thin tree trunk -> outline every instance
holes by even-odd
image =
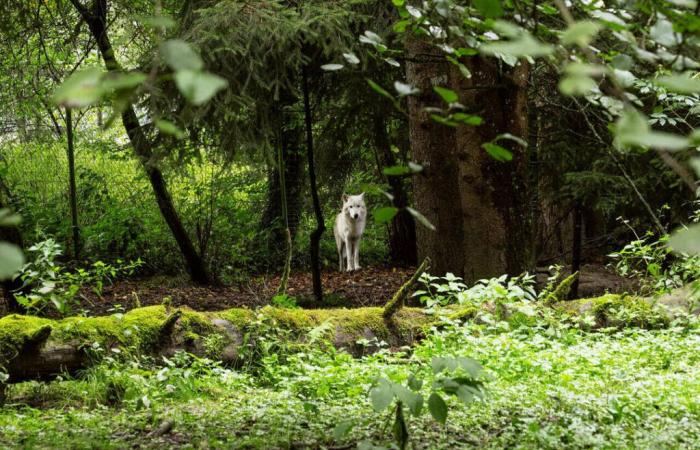
[[[581,265],[582,235],[583,209],[580,201],[576,199],[573,214],[573,233],[571,273],[580,272]],[[569,299],[574,299],[578,298],[578,289],[580,276],[575,279],[576,280],[572,283],[569,295]]]
[[[310,251],[314,296],[319,305],[323,300],[323,290],[321,280],[320,241],[322,235],[325,230],[325,225],[322,211],[318,195],[314,160],[312,119],[309,95],[307,70],[304,66],[302,74],[302,84],[305,120],[307,153],[310,187],[313,203],[314,212],[316,220],[316,229],[311,233],[310,240]]]
[[[390,257],[393,264],[398,265],[413,265],[417,263],[416,239],[416,230],[414,217],[404,208],[409,205],[407,190],[403,178],[398,176],[386,176],[385,180],[389,185],[393,199],[393,203],[399,210],[392,220],[389,227],[389,241]],[[375,128],[374,132],[378,155],[379,173],[385,168],[397,165],[397,160],[392,152],[390,143],[387,137],[386,122],[383,114],[377,113],[374,119]]]
[[[69,195],[72,226],[73,256],[77,261],[80,257],[80,250],[81,246],[80,237],[80,232],[78,219],[77,198],[75,168],[74,137],[72,117],[72,112],[71,108],[66,108],[66,125],[67,147],[67,154],[69,174]]]
[[[7,310],[12,313],[21,313],[25,312],[23,306],[15,299],[15,294],[23,285],[21,279],[16,278],[14,279],[4,280],[0,285],[2,287],[3,297],[6,303]],[[19,228],[14,225],[9,227],[0,227],[0,241],[8,242],[17,246],[23,249],[23,243],[22,234]],[[0,209],[9,208],[9,199],[5,198],[5,184],[0,179]]]
[[[178,215],[167,187],[163,174],[153,161],[152,145],[141,127],[133,105],[129,104],[122,113],[122,121],[134,150],[147,174],[155,195],[158,206],[165,221],[172,233],[185,259],[188,271],[193,281],[199,284],[208,284],[210,279],[203,260],[196,250]],[[83,19],[87,23],[92,34],[96,40],[107,70],[111,72],[120,72],[122,69],[116,58],[107,34],[106,24],[107,0],[95,0],[90,11],[77,0],[70,0],[80,13]]]

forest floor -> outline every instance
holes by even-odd
[[[127,310],[137,307],[162,304],[168,297],[171,306],[187,306],[202,311],[211,311],[237,307],[247,307],[251,308],[268,304],[276,292],[280,281],[280,275],[251,277],[248,281],[227,286],[213,287],[196,286],[181,277],[157,277],[142,279],[129,279],[116,281],[113,285],[106,285],[100,297],[87,288],[82,290],[76,310],[89,311],[89,315],[103,315],[113,313],[115,308]],[[413,274],[415,268],[377,267],[367,267],[353,272],[323,271],[322,278],[325,295],[324,304],[318,305],[313,301],[311,273],[307,272],[295,272],[290,275],[287,292],[290,297],[294,297],[300,306],[309,308],[340,307],[363,307],[384,305],[407,279]],[[591,264],[582,267],[579,289],[580,297],[594,297],[608,292],[617,293],[633,290],[635,285],[629,280],[619,277],[603,266]],[[540,284],[546,283],[547,274],[541,271],[537,277]]]

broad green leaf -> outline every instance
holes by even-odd
[[[476,9],[483,15],[487,18],[497,18],[502,16],[504,12],[502,6],[500,0],[473,0],[473,4]]]
[[[422,214],[418,211],[410,207],[406,207],[405,209],[417,220],[424,226],[432,231],[436,231],[436,227]]]
[[[445,102],[449,103],[453,103],[457,102],[459,98],[457,93],[450,89],[438,86],[434,86],[433,89]]]
[[[340,64],[326,64],[321,66],[321,69],[325,71],[336,71],[344,68],[344,65]]]
[[[561,36],[561,42],[565,45],[577,45],[581,47],[587,47],[602,27],[598,22],[586,20],[584,21],[577,22],[571,25],[565,30]]]
[[[625,54],[618,54],[611,59],[611,63],[614,68],[621,70],[631,70],[634,66],[634,60],[629,56]]]
[[[458,123],[452,120],[448,117],[444,117],[437,114],[430,114],[431,119],[434,121],[447,126],[453,127],[457,127]]]
[[[491,156],[498,161],[503,162],[511,161],[513,157],[512,153],[508,150],[497,144],[493,143],[485,143],[481,145],[487,152]]]
[[[404,33],[409,25],[411,25],[412,21],[410,20],[402,20],[400,21],[395,23],[392,28],[394,32],[400,33]]]
[[[471,73],[467,67],[462,63],[456,59],[448,55],[447,54],[446,59],[454,65],[457,66],[463,76],[468,79],[471,78]]]
[[[103,78],[101,86],[104,92],[109,92],[135,88],[142,84],[147,78],[146,74],[139,72],[131,72],[129,73],[107,73]]]
[[[558,89],[562,94],[570,96],[585,96],[596,90],[598,86],[595,80],[587,76],[572,75],[574,76],[566,76],[560,79],[558,83]]]
[[[690,144],[690,140],[684,136],[663,132],[652,131],[645,116],[635,109],[631,108],[625,109],[615,125],[615,144],[619,147],[647,147],[673,151],[687,148]]]
[[[431,414],[436,421],[444,425],[446,423],[448,411],[447,406],[445,402],[439,394],[432,392],[428,399],[428,407]]]
[[[225,88],[228,84],[226,80],[216,75],[207,72],[203,72],[188,70],[183,70],[176,72],[175,77],[176,85],[185,98],[191,103],[195,105],[202,105],[213,97],[216,93]]]
[[[411,374],[408,379],[407,382],[407,386],[414,391],[420,391],[423,385],[423,381],[419,379],[413,374]]]
[[[418,93],[420,90],[409,84],[404,83],[399,81],[394,81],[394,87],[400,97],[411,95]]]
[[[163,58],[173,71],[198,71],[203,69],[204,65],[199,55],[190,44],[180,39],[170,39],[161,44],[160,51]]]
[[[670,91],[683,94],[689,94],[700,93],[700,78],[696,77],[692,77],[682,74],[676,74],[669,76],[664,76],[657,79],[656,82]]]
[[[497,21],[494,25],[494,30],[500,34],[511,39],[507,41],[494,41],[482,44],[478,51],[488,55],[505,55],[517,58],[522,57],[533,57],[546,56],[552,53],[554,49],[551,45],[545,43],[537,40],[527,31],[511,23],[504,21]]]
[[[104,73],[101,69],[94,67],[76,72],[63,82],[56,90],[53,96],[53,102],[64,107],[76,108],[85,107],[96,103],[101,100],[104,91],[101,84]]]
[[[467,405],[473,402],[474,398],[474,395],[472,391],[466,386],[460,386],[457,390],[456,395],[460,400],[463,404]]]
[[[418,173],[423,171],[423,166],[419,164],[409,161],[408,164],[409,169],[414,173]]]
[[[5,242],[0,242],[0,280],[10,279],[12,277],[21,269],[25,262],[24,256],[21,250],[18,246]]]
[[[158,119],[154,122],[156,126],[162,133],[174,136],[178,139],[182,139],[185,135],[183,131],[173,123],[169,121],[162,119]]]
[[[680,253],[684,253],[692,255],[700,255],[700,224],[693,224],[688,227],[677,230],[670,236],[668,245],[676,252]]]
[[[376,412],[380,412],[386,409],[391,403],[393,401],[394,395],[390,385],[386,382],[385,382],[378,385],[371,389],[370,394],[370,398],[373,407]]]
[[[334,429],[333,434],[334,440],[339,441],[346,436],[349,431],[353,428],[354,424],[350,421],[343,421],[338,423]]]
[[[366,32],[365,30],[364,35],[363,35],[359,37],[360,42],[365,43],[376,46],[382,44],[382,38],[374,32],[367,30]]]
[[[460,367],[468,373],[469,373],[472,378],[476,378],[480,376],[483,371],[482,365],[477,361],[471,358],[465,357],[458,357],[457,360]]]
[[[398,208],[389,206],[385,207],[377,208],[374,212],[375,221],[378,223],[387,223],[391,221],[398,212]]]

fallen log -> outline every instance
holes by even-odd
[[[150,306],[104,317],[71,317],[59,320],[17,315],[11,315],[0,319],[0,371],[8,375],[8,384],[29,380],[50,380],[61,374],[74,374],[86,368],[102,354],[115,351],[160,356],[169,356],[180,350],[222,361],[227,364],[240,364],[247,337],[261,329],[270,331],[261,324],[267,322],[286,332],[285,339],[303,342],[309,330],[322,325],[327,338],[336,347],[357,355],[367,351],[357,340],[384,341],[393,347],[410,345],[422,336],[424,327],[436,319],[417,308],[404,308],[393,316],[391,327],[384,318],[382,308],[335,309],[304,310],[266,307],[256,311],[242,308],[238,308],[217,312],[199,312],[186,308],[175,310],[162,306]]]
[[[373,350],[357,341],[384,341],[391,347],[411,345],[423,337],[427,329],[443,321],[440,315],[428,315],[422,309],[405,307],[392,309],[393,314],[386,318],[386,309],[377,307],[350,309],[287,309],[268,307],[257,310],[237,308],[216,312],[199,312],[186,308],[173,309],[163,305],[133,309],[127,313],[101,317],[73,317],[57,320],[29,316],[13,315],[0,318],[0,377],[0,404],[2,399],[5,376],[7,384],[31,380],[51,380],[62,374],[74,375],[87,368],[105,354],[116,351],[157,356],[170,356],[181,350],[218,360],[230,365],[242,364],[256,337],[279,329],[283,339],[303,343],[308,337],[312,328],[322,331],[330,344],[358,356]],[[539,308],[551,308],[566,317],[593,316],[594,324],[586,323],[585,328],[626,327],[660,328],[669,325],[674,317],[684,314],[700,315],[700,306],[693,300],[695,293],[686,288],[657,299],[610,294],[596,298],[565,301],[549,304],[545,302],[535,304],[535,316]],[[531,303],[509,304],[501,318],[515,326],[527,326],[530,321],[536,323]],[[486,302],[479,311],[475,306],[463,306],[444,310],[442,316],[451,322],[471,320],[483,312],[492,315],[497,311],[492,304]],[[526,315],[518,311],[523,304],[530,310]]]

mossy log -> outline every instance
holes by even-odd
[[[181,349],[199,356],[207,356],[234,365],[240,361],[240,355],[246,333],[259,332],[264,322],[274,323],[277,328],[286,332],[285,338],[300,341],[305,340],[308,330],[326,323],[328,338],[333,345],[357,355],[368,350],[356,342],[361,339],[382,340],[393,346],[410,345],[420,338],[425,327],[436,319],[415,308],[404,308],[394,315],[391,326],[384,320],[382,308],[302,310],[266,307],[256,311],[240,308],[216,312],[199,312],[186,308],[175,310],[162,306],[150,306],[104,317],[72,317],[56,320],[28,316],[12,315],[0,319],[0,369],[8,374],[10,383],[32,380],[50,380],[61,374],[74,374],[87,367],[102,354],[115,351],[168,356]]]
[[[115,351],[162,356],[169,356],[180,350],[220,360],[226,364],[235,365],[242,362],[244,345],[251,342],[250,336],[268,332],[273,329],[282,330],[284,339],[300,342],[307,338],[309,330],[322,325],[331,344],[356,356],[368,352],[368,348],[358,343],[360,339],[385,341],[392,347],[411,345],[424,336],[425,330],[442,319],[425,313],[422,309],[405,307],[399,309],[387,321],[384,308],[330,309],[307,310],[266,307],[259,310],[237,308],[216,312],[199,312],[186,308],[174,309],[162,305],[134,309],[126,313],[102,317],[71,317],[59,320],[17,315],[0,318],[0,371],[9,375],[9,384],[29,380],[50,380],[62,374],[75,374],[85,369],[101,355]],[[646,328],[666,327],[674,317],[683,314],[700,314],[700,307],[693,301],[694,293],[682,289],[658,299],[609,294],[596,298],[560,302],[547,306],[567,316],[593,316],[595,321],[591,328],[636,326]],[[463,306],[446,312],[446,319],[463,321],[472,319],[480,314],[475,306]],[[528,321],[521,321],[517,312],[518,303],[503,318],[517,326],[527,325]],[[494,313],[486,305],[483,312]],[[0,398],[4,386],[0,382]]]

